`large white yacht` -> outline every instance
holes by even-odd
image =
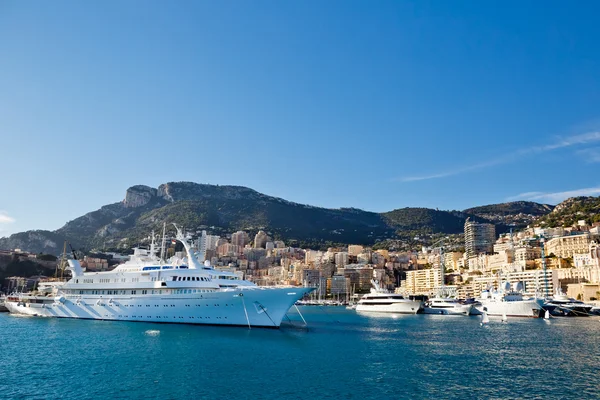
[[[371,281],[373,286],[369,294],[365,294],[358,302],[356,308],[356,312],[381,312],[390,313],[415,314],[421,309],[423,304],[421,300],[412,300],[400,294],[393,293],[381,288],[377,282]]]
[[[539,300],[534,298],[524,298],[522,294],[523,286],[522,282],[514,283],[512,289],[509,282],[504,282],[499,289],[494,291],[488,290],[483,291],[480,297],[476,299],[482,304],[476,306],[480,312],[485,312],[490,316],[515,317],[532,317],[537,318],[541,316],[543,312]]]
[[[278,328],[289,308],[306,294],[310,293],[315,288],[293,287],[260,287],[245,281],[234,279],[229,275],[202,265],[196,258],[181,231],[177,228],[177,239],[184,245],[187,255],[187,264],[178,259],[168,264],[157,257],[153,242],[150,250],[136,249],[130,260],[107,272],[84,272],[76,259],[67,261],[73,278],[55,289],[55,294],[46,296],[12,295],[7,297],[6,306],[11,313],[48,317],[150,322],[225,325]]]

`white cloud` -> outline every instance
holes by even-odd
[[[506,159],[501,158],[490,160],[490,161],[463,167],[449,170],[449,171],[442,172],[435,174],[418,176],[408,177],[403,177],[397,180],[403,182],[409,182],[440,178],[456,175],[466,172],[496,165],[503,163]]]
[[[6,212],[7,211],[0,210],[0,224],[7,224],[14,223],[15,221],[15,219],[9,216]]]
[[[549,192],[528,192],[509,197],[505,200],[509,201],[522,200],[533,201],[552,204],[557,204],[570,197],[587,196],[596,196],[600,195],[600,187],[593,187],[589,188],[586,188],[568,191],[548,193]]]
[[[590,148],[581,150],[576,153],[581,156],[584,160],[585,161],[589,163],[600,163],[600,147],[596,147],[594,148]]]
[[[507,163],[512,161],[517,157],[529,154],[538,154],[559,149],[598,142],[600,142],[600,130],[558,139],[553,143],[549,145],[528,147],[517,149],[507,154],[504,154],[500,157],[484,162],[436,173],[418,176],[411,176],[399,178],[395,181],[410,182],[441,178],[460,174],[493,166]],[[596,149],[598,151],[587,158],[589,160],[596,160],[590,162],[600,162],[600,149]],[[579,151],[584,151],[589,150],[590,152],[595,149],[584,149]]]

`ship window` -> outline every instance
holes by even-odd
[[[190,277],[187,277],[187,281],[190,281]]]

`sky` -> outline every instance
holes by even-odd
[[[0,9],[0,237],[31,229],[57,229],[69,221],[107,204],[122,200],[128,187],[138,184],[153,186],[174,181],[246,186],[266,194],[321,207],[355,207],[377,212],[412,206],[453,209],[517,200],[555,204],[573,195],[600,195],[600,51],[599,1],[526,1],[204,1],[1,1]]]

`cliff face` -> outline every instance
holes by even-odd
[[[42,230],[33,230],[35,231],[30,231],[14,234],[7,238],[0,238],[0,249],[19,249],[35,253],[58,254],[62,252],[63,244],[65,237],[62,235],[54,232]],[[78,242],[74,240],[72,242],[75,246]]]
[[[157,196],[157,189],[152,188],[144,185],[137,185],[129,188],[126,192],[125,198],[123,201],[123,205],[127,208],[141,207],[147,204],[154,198]]]

